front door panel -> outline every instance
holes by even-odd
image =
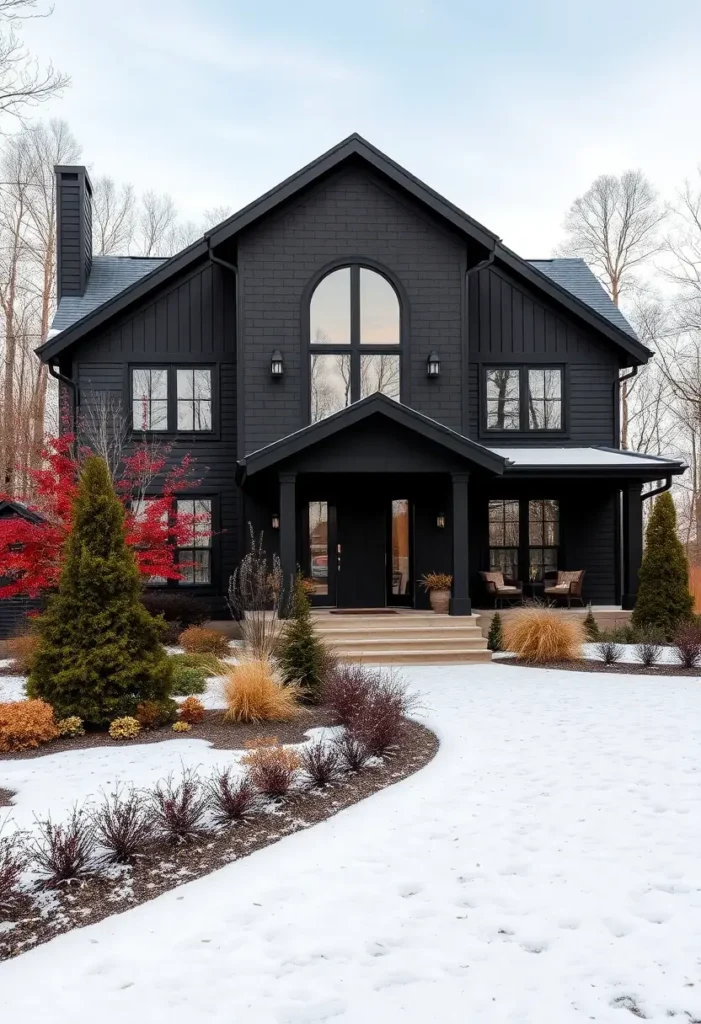
[[[386,547],[387,525],[385,503],[381,501],[372,502],[367,496],[361,501],[348,500],[340,502],[337,508],[337,536],[338,546],[337,569],[337,605],[344,608],[384,607],[386,603]]]

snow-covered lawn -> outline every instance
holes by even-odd
[[[701,1019],[701,754],[699,738],[701,683],[695,679],[554,672],[494,665],[418,668],[403,672],[424,694],[428,722],[440,735],[441,747],[434,761],[417,774],[316,826],[116,917],[60,937],[0,967],[3,1019],[79,1024],[135,1022],[278,1024],[427,1024],[571,1024],[624,1024],[640,1015],[658,1023]],[[46,766],[46,785],[59,758],[83,758],[86,771],[96,770],[87,750],[28,763]],[[133,747],[112,764],[125,782],[137,768],[130,759],[144,747]],[[4,784],[9,762],[0,762],[0,785]],[[30,783],[39,801],[41,779]]]

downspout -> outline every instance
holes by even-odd
[[[48,372],[53,378],[67,386],[70,390],[71,396],[71,431],[75,434],[77,431],[77,384],[73,379],[68,377],[55,368],[52,362],[48,361]]]
[[[670,474],[666,478],[665,483],[647,492],[643,492],[641,495],[641,500],[644,501],[670,490],[674,481]]]
[[[477,272],[489,266],[494,262],[496,254],[496,249],[493,249],[488,256],[488,257],[483,260],[472,267],[467,269],[466,274],[466,278]]]
[[[620,398],[620,388],[621,384],[631,379],[637,375],[638,371],[638,367],[634,366],[628,373],[616,378],[613,385],[614,393],[614,399],[616,415],[618,441],[620,445],[620,409],[621,405]]]

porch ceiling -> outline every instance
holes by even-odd
[[[245,456],[237,465],[237,483],[241,483],[248,477],[272,467],[334,438],[340,439],[344,432],[360,426],[376,416],[414,436],[419,441],[436,446],[456,461],[463,460],[474,467],[502,476],[508,460],[500,454],[472,441],[419,412],[377,393],[342,410]],[[382,447],[382,435],[378,433],[376,448]]]

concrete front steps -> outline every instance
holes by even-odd
[[[314,613],[314,621],[319,633],[332,650],[342,659],[377,664],[469,664],[490,662],[491,658],[475,616],[454,617],[432,613],[400,611],[395,614],[336,614],[320,611]]]

